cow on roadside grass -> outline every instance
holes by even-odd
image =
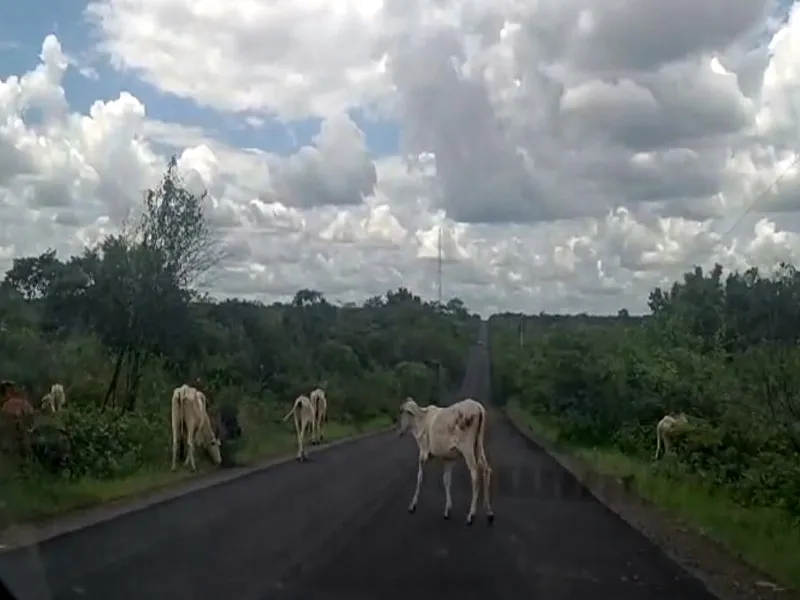
[[[198,443],[207,450],[214,463],[219,466],[222,461],[220,446],[220,441],[214,433],[206,408],[207,402],[204,394],[191,386],[185,384],[173,390],[171,405],[172,443],[172,470],[176,470],[178,447],[180,440],[185,440],[186,448],[186,457],[183,464],[190,466],[192,470],[196,470],[194,450]]]
[[[657,444],[654,459],[658,459],[663,445],[665,454],[671,450],[671,443],[674,437],[682,431],[688,424],[688,418],[683,412],[676,414],[667,414],[656,424],[656,432]]]
[[[294,421],[298,444],[297,459],[301,462],[308,460],[304,445],[304,438],[306,429],[310,426],[313,434],[315,419],[314,405],[308,397],[304,395],[300,395],[295,400],[292,407],[283,419],[283,422],[287,421],[290,416],[294,416]]]
[[[58,383],[54,383],[51,387],[49,392],[42,398],[41,405],[41,411],[53,414],[62,410],[66,401],[66,396],[62,384]]]
[[[34,421],[35,413],[33,406],[16,387],[15,383],[7,380],[0,382],[0,421],[2,421],[2,437],[8,439],[13,445],[14,450],[21,455],[26,453],[29,448],[29,433]]]
[[[311,440],[312,444],[319,443],[323,440],[322,425],[326,420],[327,412],[327,399],[324,390],[320,388],[316,388],[311,393],[309,397],[313,406],[315,418],[313,423]]]
[[[480,479],[483,483],[484,505],[489,525],[494,521],[494,515],[490,501],[490,490],[491,470],[486,457],[484,445],[486,412],[482,404],[474,399],[469,398],[446,407],[432,405],[421,407],[409,396],[400,407],[398,435],[402,435],[408,430],[412,431],[419,449],[416,489],[408,509],[409,513],[415,512],[419,498],[425,464],[431,459],[442,460],[444,468],[443,479],[445,491],[444,519],[449,519],[452,508],[451,488],[452,482],[452,471],[459,454],[463,457],[470,473],[472,485],[471,503],[465,524],[471,525],[474,520],[480,488]]]

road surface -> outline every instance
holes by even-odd
[[[319,452],[306,464],[288,463],[41,544],[36,556],[18,551],[0,555],[0,573],[24,592],[18,599],[177,600],[381,600],[438,599],[569,600],[607,598],[618,600],[711,600],[704,587],[588,494],[548,456],[535,449],[496,413],[489,414],[487,453],[494,470],[494,525],[488,526],[479,504],[478,520],[469,528],[464,523],[469,498],[468,475],[461,464],[454,475],[454,513],[449,522],[442,519],[444,500],[439,466],[429,468],[416,515],[407,514],[416,472],[416,450],[413,439],[384,434]],[[477,396],[489,393],[486,343],[472,349],[463,388]]]

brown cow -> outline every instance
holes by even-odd
[[[35,412],[31,404],[16,388],[14,383],[8,380],[0,382],[0,399],[2,399],[2,406],[0,406],[0,419],[3,423],[3,437],[9,436],[13,439],[14,447],[18,452],[23,453],[28,449],[29,438],[28,434],[33,423]]]

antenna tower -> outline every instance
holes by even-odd
[[[442,228],[440,224],[438,234],[438,248],[437,271],[438,295],[438,301],[441,306],[442,302]]]

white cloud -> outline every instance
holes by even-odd
[[[215,2],[112,0],[88,3],[87,14],[99,26],[105,37],[102,47],[119,67],[139,72],[145,80],[179,96],[195,99],[210,106],[234,110],[266,111],[278,110],[289,118],[311,113],[327,115],[336,114],[367,99],[377,99],[387,90],[381,82],[382,56],[373,49],[379,40],[372,33],[382,0],[359,0],[355,2],[308,0],[242,1],[233,6]]]
[[[386,0],[273,2],[250,0],[222,12],[214,3],[171,0],[95,0],[87,9],[101,37],[101,48],[118,68],[131,69],[158,89],[228,113],[236,127],[261,127],[273,113],[285,120],[305,115],[320,115],[325,122],[311,145],[288,157],[223,144],[204,129],[151,120],[142,101],[123,91],[114,98],[97,101],[85,116],[70,109],[61,81],[71,62],[52,35],[45,40],[39,68],[0,83],[0,263],[53,246],[71,252],[118,226],[165,166],[164,146],[175,149],[192,189],[206,189],[209,217],[227,238],[232,251],[216,281],[217,293],[272,298],[313,286],[335,298],[357,300],[402,284],[427,297],[435,297],[439,232],[442,228],[444,296],[457,295],[482,312],[502,309],[590,311],[642,310],[652,286],[667,284],[695,264],[769,268],[781,260],[797,261],[800,254],[800,180],[795,162],[800,151],[800,8],[780,20],[767,0],[697,2],[630,0],[600,4],[586,0],[444,0],[437,2]],[[376,108],[400,121],[403,155],[372,158],[361,129],[344,110]],[[780,176],[780,182],[738,223],[749,204]]]

